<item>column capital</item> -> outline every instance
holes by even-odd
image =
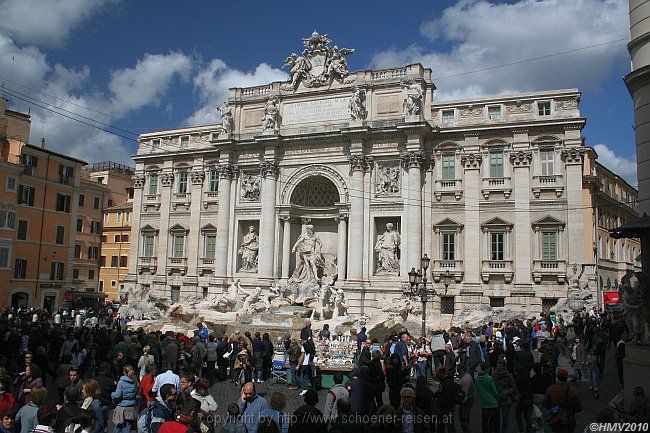
[[[219,164],[218,168],[219,172],[219,177],[222,179],[232,179],[234,176],[235,168],[233,165],[225,163],[221,163],[223,164]]]
[[[200,170],[196,169],[198,170],[193,170],[190,175],[191,180],[192,184],[197,185],[202,185],[205,178],[205,172],[204,170]]]
[[[174,179],[174,174],[172,173],[163,173],[160,178],[161,182],[161,186],[168,187],[172,186]]]
[[[263,178],[270,178],[268,177],[275,178],[279,171],[279,167],[277,161],[273,160],[269,161],[265,160],[260,163],[260,171]]]
[[[481,164],[483,158],[481,154],[477,153],[469,153],[461,155],[461,163],[466,170],[473,169],[480,169]]]
[[[309,217],[302,217],[301,220],[302,224],[310,224],[312,219]]]
[[[406,151],[401,154],[400,158],[402,163],[404,167],[408,169],[413,168],[422,168],[425,161],[425,159],[422,151]]]
[[[372,162],[371,158],[365,155],[361,154],[351,155],[349,159],[350,166],[352,171],[364,171],[368,170]]]
[[[514,168],[529,167],[532,160],[532,152],[520,150],[516,152],[511,152],[509,156],[511,162]]]
[[[342,221],[347,221],[349,217],[347,214],[339,214],[333,218],[338,223]]]
[[[565,148],[567,149],[562,149],[561,153],[561,157],[563,161],[567,164],[582,164],[584,155],[586,153],[585,149],[581,148]]]
[[[132,177],[133,187],[136,189],[140,189],[144,187],[145,180],[145,176],[142,174],[136,174]]]

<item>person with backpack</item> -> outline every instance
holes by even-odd
[[[468,372],[465,364],[462,363],[458,365],[457,369],[459,377],[459,384],[463,393],[463,397],[459,404],[458,412],[462,433],[470,433],[470,416],[476,393],[475,388],[474,379],[470,373]]]
[[[149,370],[150,365],[155,365],[155,360],[154,356],[150,354],[150,346],[147,345],[143,348],[143,352],[138,361],[137,365],[139,369],[139,379],[142,380],[143,376],[145,376]]]
[[[112,420],[115,426],[112,433],[129,433],[131,429],[131,421],[138,420],[137,397],[139,388],[138,377],[132,366],[127,364],[123,369],[123,374],[119,379],[116,390],[110,395],[116,405],[113,414]]]
[[[199,410],[200,403],[194,399],[185,400],[182,407],[178,408],[177,413],[174,420],[165,421],[161,426],[157,433],[193,433],[197,430],[194,430],[193,426],[200,409]]]
[[[515,396],[517,389],[515,380],[513,376],[506,368],[506,363],[505,359],[499,359],[496,364],[496,368],[492,375],[497,389],[499,400],[499,404],[501,424],[501,432],[503,433],[507,432],[510,413],[512,405],[515,400]]]
[[[333,377],[334,385],[327,392],[323,413],[325,422],[331,424],[338,416],[337,407],[336,403],[341,397],[349,398],[349,392],[347,388],[343,383],[344,375],[340,372],[336,372]]]
[[[79,392],[77,388],[73,387],[68,387],[64,392],[64,403],[56,415],[56,421],[54,425],[54,429],[55,433],[73,433],[74,429],[69,429],[72,420],[78,416],[81,410],[77,402],[79,398]],[[38,419],[39,425],[43,422],[39,417]],[[39,416],[42,406],[37,413],[37,417]]]
[[[573,432],[576,426],[575,414],[582,411],[582,403],[579,395],[577,391],[569,386],[567,382],[568,377],[568,373],[564,368],[559,368],[556,375],[557,383],[548,387],[543,403],[543,406],[548,409],[547,421],[550,428],[554,431]]]
[[[483,433],[499,433],[500,427],[500,421],[499,398],[497,389],[494,381],[491,375],[489,374],[490,366],[487,362],[483,361],[480,365],[480,370],[477,374],[475,381],[475,386],[480,398],[482,413],[482,429]]]
[[[176,403],[177,391],[175,385],[167,383],[162,386],[159,394],[155,399],[152,404],[145,408],[140,414],[138,421],[138,433],[157,433],[164,422],[172,420],[176,409]]]

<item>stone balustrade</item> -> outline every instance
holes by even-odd
[[[546,191],[550,191],[555,193],[558,198],[562,196],[565,188],[563,177],[562,175],[543,175],[539,176],[533,176],[532,191],[535,197],[539,198],[542,192]]]
[[[508,199],[512,192],[512,186],[510,177],[500,177],[496,178],[483,178],[482,189],[482,193],[485,199],[489,199],[491,193],[503,193],[505,198]]]
[[[483,282],[488,283],[492,277],[499,275],[504,278],[505,283],[511,283],[514,274],[513,267],[513,260],[483,260],[481,273]]]
[[[558,283],[563,284],[566,278],[566,260],[533,260],[533,279],[536,284],[541,284],[543,277],[550,277],[556,279]]]
[[[139,274],[146,272],[153,274],[155,274],[157,270],[157,257],[146,257],[140,256],[138,258],[137,269]]]
[[[185,275],[187,271],[187,257],[169,257],[167,261],[167,275],[171,275],[174,273],[180,273],[181,275]]]
[[[460,200],[463,194],[462,181],[461,179],[455,179],[451,180],[436,180],[434,194],[437,201],[441,200],[443,195],[455,195],[456,200]]]

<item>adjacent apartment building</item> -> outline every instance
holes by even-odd
[[[106,299],[113,301],[119,300],[119,290],[123,284],[122,282],[128,271],[128,262],[129,258],[132,217],[132,202],[130,201],[110,207],[104,210],[102,243],[100,263],[101,264],[99,286],[101,291],[106,294]]]

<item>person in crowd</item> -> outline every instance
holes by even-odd
[[[97,431],[97,425],[99,421],[96,414],[93,411],[82,409],[78,417],[73,420],[73,422],[77,427],[75,431],[77,433],[91,433]]]
[[[180,389],[180,377],[173,371],[174,369],[175,362],[168,362],[166,366],[166,370],[164,373],[158,374],[155,378],[152,390],[153,393],[158,393],[160,396],[160,388],[165,384],[170,384],[174,385],[175,389]]]
[[[241,386],[240,393],[240,398],[237,402],[248,433],[256,433],[258,425],[259,413],[269,408],[267,401],[262,397],[257,394],[254,382],[247,382]]]
[[[273,344],[270,339],[270,334],[266,332],[262,335],[261,350],[262,348],[262,365],[263,375],[262,380],[265,380],[270,377],[270,374],[272,366],[272,361],[274,353],[274,348]]]
[[[465,345],[465,350],[464,354],[468,371],[471,374],[475,374],[474,373],[481,363],[481,350],[480,346],[478,342],[474,341],[469,333],[465,333],[463,338]]]
[[[566,426],[562,426],[566,432],[570,432],[574,431],[576,424],[575,414],[582,411],[582,402],[576,390],[569,386],[567,382],[568,376],[567,370],[560,368],[557,372],[557,383],[549,387],[544,398],[543,405],[547,410],[557,406],[562,407],[566,416]]]
[[[104,417],[104,408],[99,400],[100,390],[98,382],[93,379],[88,379],[84,382],[81,393],[83,398],[81,408],[94,414],[95,419],[94,428],[90,433],[99,433],[103,432],[105,428]]]
[[[78,368],[73,365],[70,369],[68,373],[69,375],[70,383],[67,387],[73,387],[77,388],[81,396],[81,391],[83,387],[83,382]]]
[[[396,412],[396,420],[397,428],[395,431],[399,433],[430,433],[431,413],[426,413],[421,409],[415,406],[415,390],[410,387],[403,387],[400,392],[400,397],[401,401],[399,407]]]
[[[470,433],[470,418],[471,410],[475,400],[476,393],[474,379],[469,373],[465,364],[460,363],[457,367],[459,378],[459,384],[463,393],[463,397],[459,404],[458,412],[461,429],[463,433]]]
[[[381,350],[373,350],[371,361],[367,364],[368,370],[368,380],[374,389],[374,393],[375,407],[378,408],[383,405],[383,396],[386,386],[385,374],[384,374],[381,361],[382,355]]]
[[[158,431],[164,422],[172,420],[176,409],[176,405],[177,389],[175,385],[170,383],[166,383],[161,386],[159,394],[150,407],[151,415],[149,422],[150,424],[150,433],[158,433]]]
[[[370,426],[369,431],[371,433],[392,433],[399,432],[395,410],[391,405],[382,405],[377,411],[377,415],[374,420]]]
[[[12,410],[5,410],[0,412],[0,433],[14,433],[14,421],[15,415]]]
[[[276,422],[273,418],[265,417],[261,417],[258,422],[258,433],[280,433],[280,428]]]
[[[215,373],[216,371],[216,366],[218,359],[218,354],[219,346],[215,340],[215,335],[208,335],[208,340],[206,346],[206,365],[205,369],[206,377],[211,385],[214,384],[216,377]]]
[[[263,362],[262,345],[261,334],[257,331],[252,341],[253,350],[252,357],[253,373],[253,377],[252,381],[259,383],[263,382]]]
[[[594,397],[597,398],[599,397],[598,383],[598,357],[597,352],[595,347],[592,347],[588,352],[585,363],[587,374],[588,379],[590,384],[589,389],[594,391]]]
[[[431,351],[427,344],[425,337],[418,338],[417,344],[415,349],[416,363],[416,376],[420,376],[427,377],[427,369],[429,361],[432,355]]]
[[[59,398],[58,401],[63,401],[64,393],[65,389],[70,385],[69,370],[73,367],[70,361],[70,354],[63,356],[60,363],[56,369],[55,374],[56,384]]]
[[[253,375],[254,371],[254,367],[250,359],[250,354],[248,350],[244,348],[243,344],[239,344],[238,352],[235,359],[235,362],[231,369],[234,373],[234,377],[236,384],[241,385],[249,382],[254,380]]]
[[[194,428],[195,422],[200,410],[200,403],[192,398],[183,402],[183,406],[177,409],[176,417],[172,420],[166,421],[161,425],[157,433],[193,433],[197,431]]]
[[[218,433],[246,433],[246,427],[241,419],[239,415],[240,411],[239,407],[237,403],[232,403],[228,405],[227,411],[227,415],[225,424],[221,427]]]
[[[112,399],[116,406],[113,412],[113,416],[112,420],[115,427],[112,433],[129,433],[131,428],[131,422],[137,420],[138,416],[137,397],[139,388],[138,375],[134,370],[132,366],[127,364],[123,369],[123,375],[120,377],[115,390],[111,395]]]
[[[137,366],[139,370],[139,379],[141,380],[149,370],[150,365],[155,365],[155,360],[154,356],[150,352],[150,346],[143,346],[142,353],[137,363]]]
[[[333,377],[334,385],[327,392],[323,413],[324,419],[326,423],[331,423],[338,417],[338,412],[336,403],[341,398],[349,398],[349,392],[347,388],[343,383],[344,374],[340,372],[336,372]]]
[[[112,378],[110,374],[110,366],[108,362],[101,362],[99,368],[99,373],[95,379],[99,385],[100,389],[100,394],[99,398],[102,405],[106,408],[112,405],[112,401],[111,394],[115,387],[115,382]]]
[[[58,411],[56,406],[52,405],[43,405],[37,410],[37,415],[38,425],[34,428],[33,433],[51,433],[56,430],[54,428],[56,424],[58,417]]]
[[[207,378],[200,378],[195,384],[195,388],[190,392],[190,397],[200,402],[200,409],[201,419],[208,416],[215,414],[218,408],[218,405],[214,398],[209,393],[210,384]],[[206,425],[210,425],[207,422]]]
[[[530,350],[529,344],[518,337],[513,338],[515,352],[514,361],[514,374],[516,378],[530,378],[530,373],[534,362],[534,358]]]
[[[39,409],[44,403],[47,392],[46,388],[42,386],[38,386],[33,388],[30,394],[29,402],[19,409],[16,415],[15,421],[20,423],[21,428],[19,433],[28,433],[35,429],[38,424],[37,413]]]
[[[177,398],[179,404],[183,402],[180,400],[185,400],[191,398],[191,394],[194,389],[194,382],[195,376],[190,372],[186,372],[181,376],[180,381],[180,385],[179,392]]]
[[[56,417],[56,421],[54,426],[54,433],[64,433],[69,424],[71,424],[72,420],[80,414],[80,408],[78,404],[79,396],[79,392],[77,388],[73,387],[69,387],[64,392],[63,404]],[[40,412],[43,406],[36,413],[40,424],[44,423],[40,418]]]
[[[404,370],[400,356],[396,353],[393,353],[389,359],[389,363],[387,368],[386,381],[389,388],[389,402],[392,407],[395,408],[399,407],[401,398],[400,396],[400,392],[404,384]]]
[[[311,328],[311,322],[307,322],[303,328],[301,329],[300,338],[302,340],[309,340],[313,339],[313,332]]]
[[[375,390],[373,385],[368,380],[368,367],[364,365],[357,370],[356,375],[353,379],[348,382],[347,386],[349,393],[349,397],[353,412],[363,416],[371,416],[375,411]]]
[[[477,374],[475,383],[476,389],[479,395],[482,412],[482,429],[484,433],[499,433],[500,429],[500,420],[499,397],[495,382],[489,373],[490,365],[486,362],[480,363],[480,370]]]
[[[14,389],[17,390],[15,404],[20,407],[27,403],[31,391],[34,387],[43,386],[40,369],[38,367],[35,363],[30,363],[23,372],[19,374],[14,382]]]
[[[155,380],[158,373],[158,370],[155,364],[149,366],[148,373],[141,378],[139,384],[140,392],[139,394],[141,406],[143,402],[147,406],[151,405],[155,399],[155,395],[152,391]]]
[[[318,402],[318,392],[314,389],[308,389],[303,396],[304,404],[296,409],[293,414],[289,428],[289,433],[325,433],[326,431],[324,418],[322,413],[316,406]]]
[[[576,336],[574,345],[572,349],[572,358],[574,370],[575,371],[574,376],[574,381],[581,381],[587,377],[586,370],[586,363],[587,349],[582,339],[576,331]],[[574,320],[574,330],[575,328],[575,318]]]
[[[338,417],[332,422],[329,433],[362,433],[366,431],[366,425],[363,419],[353,412],[351,402],[346,398],[342,398],[337,401],[337,409]]]
[[[533,395],[530,376],[526,377],[520,375],[515,378],[516,382],[518,399],[516,399],[515,408],[515,415],[518,431],[519,432],[531,433],[532,429],[533,399]]]
[[[650,403],[645,395],[644,388],[640,386],[636,386],[633,391],[633,397],[632,401],[629,406],[628,413],[632,420],[636,421],[647,420],[650,415]]]
[[[300,388],[302,389],[300,395],[303,396],[311,386],[311,378],[312,378],[315,353],[315,347],[312,339],[302,340],[302,346],[298,369],[296,373],[298,378]]]
[[[290,384],[288,387],[289,390],[296,390],[300,388],[300,382],[297,376],[297,372],[300,365],[299,363],[301,356],[301,348],[296,341],[292,340],[287,351],[287,355],[289,359]]]
[[[437,412],[437,407],[434,402],[438,395],[434,395],[434,394],[429,387],[426,379],[423,375],[416,378],[415,391],[415,398],[414,405],[425,413],[434,414],[432,413]],[[435,428],[435,423],[431,426]]]
[[[270,394],[268,404],[269,404],[269,408],[260,412],[259,417],[262,418],[272,419],[277,425],[281,433],[288,433],[290,422],[290,415],[284,412],[284,411],[287,402],[285,393],[275,391]]]
[[[321,340],[329,340],[331,335],[329,324],[325,323],[327,324],[324,324],[322,329],[320,330],[318,334],[318,338]]]
[[[499,359],[496,364],[496,368],[492,375],[498,394],[501,424],[501,433],[507,433],[511,407],[515,400],[515,396],[517,389],[514,377],[506,368],[506,363],[505,359]]]

